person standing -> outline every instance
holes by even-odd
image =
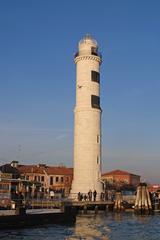
[[[88,196],[89,201],[92,201],[92,191],[90,190],[89,189]]]
[[[95,202],[96,200],[97,193],[96,190],[94,190],[93,194],[93,198]]]
[[[100,196],[100,200],[103,201],[104,201],[104,192],[101,192]]]
[[[50,199],[53,200],[54,196],[54,191],[52,189],[50,192]]]
[[[108,199],[108,192],[109,191],[105,190],[105,201],[109,200]]]
[[[79,191],[78,196],[78,201],[81,201],[81,193]]]
[[[87,195],[85,194],[83,198],[84,198],[84,201],[88,200],[87,199]]]

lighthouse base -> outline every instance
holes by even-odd
[[[103,191],[103,185],[99,180],[96,184],[90,183],[91,184],[84,182],[78,182],[73,180],[72,185],[72,187],[69,197],[73,200],[77,201],[78,200],[78,196],[79,192],[83,197],[82,200],[86,199],[84,198],[86,195],[88,199],[88,192],[91,191],[92,193],[92,199],[93,197],[93,193],[96,189],[97,194],[96,196],[96,200],[100,200],[100,196]]]

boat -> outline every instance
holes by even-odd
[[[38,226],[46,224],[71,224],[75,223],[76,219],[76,209],[73,207],[68,207],[66,206],[63,212],[59,209],[32,209],[28,210],[24,209],[19,209],[19,211],[16,210],[15,212],[12,210],[1,210],[0,213],[0,229],[21,228],[27,227]]]

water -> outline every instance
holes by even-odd
[[[103,214],[93,215],[90,214],[86,215],[78,215],[75,225],[69,226],[52,225],[52,224],[41,227],[21,229],[17,230],[0,230],[0,239],[3,240],[57,240],[75,240],[79,239],[84,240],[160,240],[160,215],[142,216],[138,216],[131,213],[124,213],[120,214],[110,213],[106,214],[102,213]]]

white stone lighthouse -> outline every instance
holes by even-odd
[[[76,198],[78,192],[85,194],[87,194],[90,189],[93,192],[95,189],[97,192],[97,198],[99,198],[99,194],[102,192],[101,173],[101,113],[102,111],[100,105],[100,65],[102,60],[100,55],[98,51],[98,46],[96,41],[92,39],[90,35],[87,35],[79,42],[78,51],[74,59],[76,66],[76,103],[74,111],[74,173],[71,194],[72,197]]]

